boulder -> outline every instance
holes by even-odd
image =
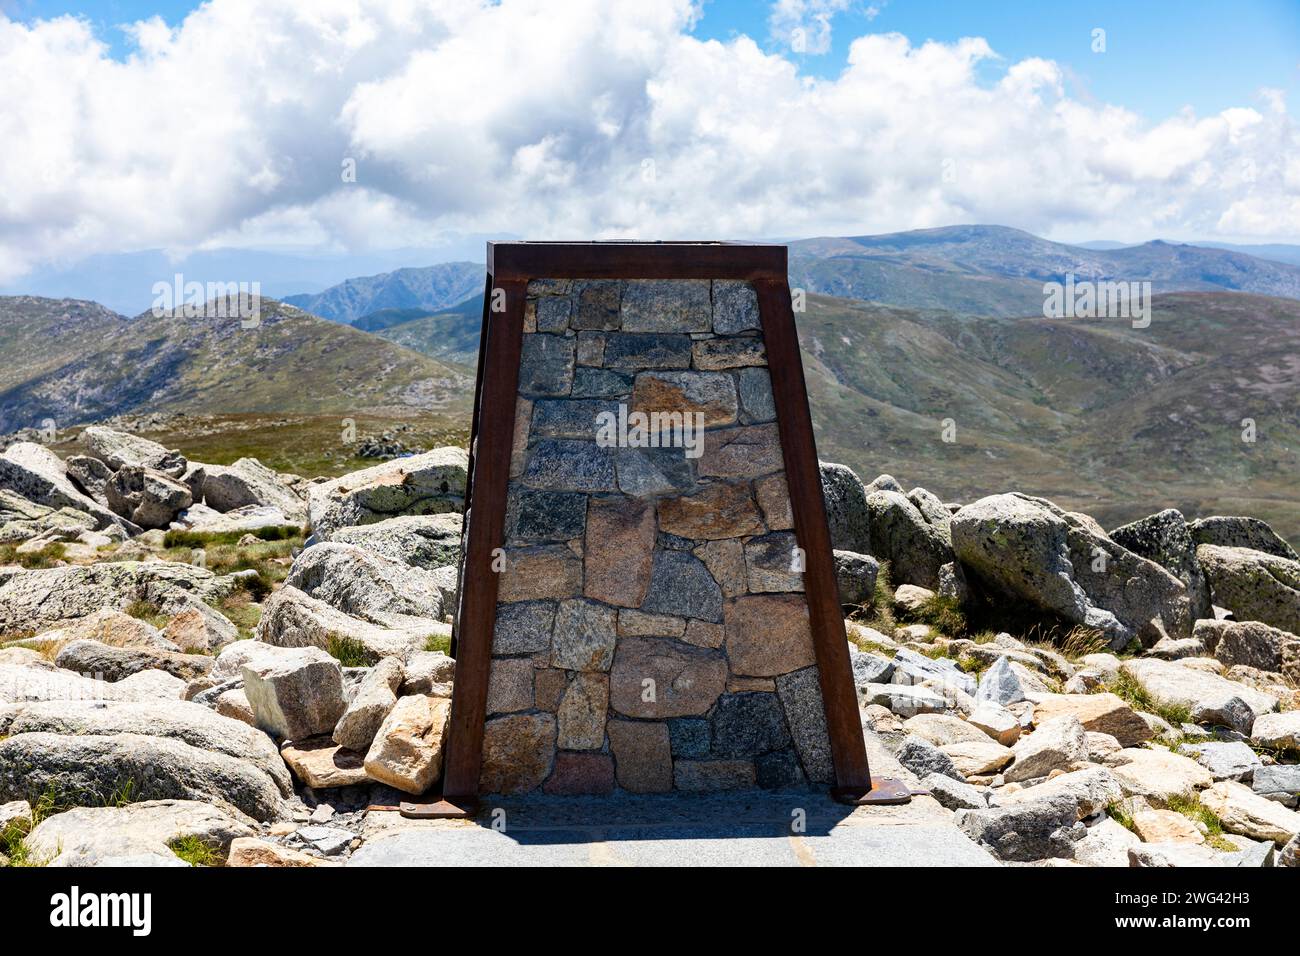
[[[295,740],[332,732],[345,707],[342,692],[342,675],[339,662],[315,646],[283,650],[272,656],[255,657],[241,667],[245,692],[259,727],[280,739]]]
[[[926,687],[889,684],[868,683],[858,685],[859,701],[861,706],[877,705],[885,707],[895,714],[908,717],[923,713],[942,713],[947,709],[948,703],[945,697]]]
[[[1251,786],[1255,793],[1294,809],[1300,808],[1300,765],[1272,765],[1256,767],[1253,772]]]
[[[846,607],[854,607],[870,605],[873,599],[876,582],[879,571],[879,563],[875,558],[854,552],[838,549],[833,551],[833,556],[841,604]]]
[[[1280,713],[1264,713],[1257,716],[1248,732],[1252,743],[1260,747],[1276,749],[1300,749],[1300,711],[1294,710]]]
[[[997,773],[1012,760],[1012,750],[985,737],[981,740],[957,742],[945,745],[940,748],[952,761],[957,771],[964,776],[979,776]]]
[[[1115,529],[1109,533],[1110,539],[1138,555],[1158,564],[1177,578],[1187,590],[1190,614],[1193,620],[1209,616],[1211,606],[1209,589],[1196,556],[1196,543],[1189,532],[1189,526],[1181,512],[1175,509],[1166,509],[1158,513]]]
[[[462,515],[452,512],[442,514],[404,515],[364,525],[343,527],[331,533],[330,541],[357,546],[384,558],[429,571],[455,564],[459,561],[462,531]]]
[[[384,658],[366,675],[333,731],[333,740],[345,748],[364,753],[369,749],[382,723],[397,702],[396,692],[401,686],[404,674],[401,662],[394,658]]]
[[[988,701],[981,701],[967,717],[967,723],[1004,746],[1012,746],[1018,739],[1022,730],[1019,720],[1010,711],[998,704]]]
[[[1012,661],[1006,656],[1001,656],[979,677],[977,690],[975,694],[975,700],[1003,706],[1027,699],[1019,674],[1015,671]]]
[[[1124,662],[1121,670],[1144,687],[1151,696],[1160,703],[1187,708],[1194,722],[1221,725],[1246,733],[1257,716],[1275,710],[1278,702],[1275,697],[1222,677],[1179,663],[1143,658]]]
[[[138,466],[128,466],[117,471],[104,487],[110,509],[144,529],[167,529],[179,514],[190,506],[193,498],[187,485],[162,473]]]
[[[309,520],[314,532],[328,541],[337,529],[347,526],[370,524],[399,515],[435,514],[462,510],[468,463],[467,451],[448,446],[408,458],[398,459],[327,481],[311,485],[308,491]]]
[[[65,460],[66,474],[76,487],[98,503],[107,505],[106,486],[113,476],[113,470],[97,458],[86,456],[71,456]]]
[[[1137,812],[1133,816],[1134,831],[1147,843],[1160,843],[1173,842],[1178,843],[1201,844],[1205,841],[1204,834],[1190,818],[1176,811],[1160,809],[1151,809]]]
[[[175,740],[204,751],[225,755],[245,762],[264,773],[285,797],[292,795],[292,785],[282,759],[273,743],[260,731],[241,722],[224,717],[197,703],[178,700],[126,702],[76,700],[68,701],[25,703],[0,708],[0,737],[39,732],[75,736],[96,736],[131,734]]]
[[[182,476],[187,470],[187,461],[179,451],[167,449],[157,442],[102,426],[91,425],[84,429],[80,437],[82,443],[88,448],[90,457],[101,462],[109,470],[115,472],[127,467],[145,467],[176,478]]]
[[[267,774],[246,760],[196,747],[180,740],[130,733],[95,735],[66,735],[43,732],[17,734],[0,742],[0,799],[37,799],[46,791],[77,794],[78,798],[94,804],[116,801],[127,787],[133,800],[183,799],[209,802],[229,811],[233,809],[260,821],[277,820],[285,813],[280,790]]]
[[[1228,780],[1239,780],[1252,776],[1255,771],[1263,766],[1259,758],[1251,748],[1243,742],[1227,742],[1186,743],[1179,746],[1179,753],[1195,760],[1208,770],[1215,781]]]
[[[1036,785],[1010,793],[997,792],[994,801],[994,806],[1008,806],[1053,798],[1063,794],[1075,802],[1079,819],[1093,816],[1123,799],[1124,794],[1121,782],[1111,770],[1103,767],[1089,767],[1083,769],[1058,775]]]
[[[904,722],[903,729],[910,734],[915,735],[938,747],[943,747],[950,744],[972,742],[987,743],[991,740],[984,731],[957,717],[945,714],[922,714],[910,718]]]
[[[896,754],[898,761],[919,778],[932,774],[938,774],[950,777],[965,783],[965,776],[958,770],[953,761],[945,752],[927,740],[915,735],[909,735],[902,742]]]
[[[118,648],[149,648],[162,651],[178,651],[178,645],[168,639],[156,628],[147,622],[111,608],[104,608],[85,617],[71,621],[63,627],[41,632],[38,637],[46,649],[57,649],[75,641],[88,640]]]
[[[1202,544],[1197,549],[1198,558],[1204,570],[1215,604],[1231,610],[1238,621],[1258,621],[1294,634],[1300,633],[1300,562],[1253,549]]]
[[[951,519],[952,547],[968,573],[974,572],[988,588],[1075,623],[1102,631],[1116,648],[1123,648],[1136,636],[1148,647],[1165,637],[1184,637],[1190,635],[1191,619],[1187,592],[1181,582],[1158,564],[1141,557],[1107,538],[1089,518],[1064,511],[1047,501],[1016,494],[989,496],[959,510]]]
[[[94,532],[100,523],[94,516],[71,507],[53,508],[30,501],[12,490],[0,488],[0,543],[27,542],[18,551],[36,550],[56,541],[67,542],[80,540]],[[125,538],[125,533],[115,526],[109,526],[121,538]],[[113,539],[99,535],[105,544]]]
[[[945,658],[932,659],[907,648],[902,648],[897,651],[893,660],[894,669],[891,680],[894,684],[913,685],[931,681],[945,685],[950,685],[968,695],[975,695],[977,684],[975,677],[962,671],[953,660]]]
[[[250,505],[222,513],[199,502],[196,494],[195,503],[177,515],[172,525],[174,529],[217,534],[240,532],[250,533],[265,528],[285,528],[299,526],[301,522],[292,521],[276,506]]]
[[[912,614],[919,613],[928,601],[935,597],[936,592],[928,588],[907,584],[902,584],[897,587],[893,596],[893,601],[896,607]]]
[[[1233,548],[1245,548],[1273,555],[1293,561],[1300,561],[1300,555],[1265,522],[1257,518],[1238,516],[1212,516],[1191,522],[1188,533],[1196,545],[1210,545]]]
[[[90,678],[62,669],[33,667],[28,664],[0,664],[0,704],[49,701],[88,700],[111,700],[134,701],[178,699],[185,685],[184,681],[162,671],[152,670],[144,671],[114,683]]]
[[[1198,789],[1209,786],[1213,782],[1210,773],[1193,760],[1162,749],[1131,748],[1123,750],[1113,758],[1115,764],[1112,769],[1123,787],[1125,795],[1143,797],[1155,807],[1165,807],[1174,798],[1191,799]]]
[[[281,755],[295,777],[305,785],[317,790],[364,785],[371,779],[364,768],[364,751],[359,752],[340,746],[329,737],[322,735],[284,743],[281,749]]]
[[[441,592],[430,572],[379,555],[355,545],[327,542],[304,549],[296,558],[285,584],[352,616],[383,627],[428,633],[430,624],[441,621],[444,611]]]
[[[1079,719],[1085,731],[1104,733],[1112,736],[1124,747],[1136,746],[1151,737],[1150,729],[1131,707],[1113,693],[1091,694],[1033,694],[1028,697],[1034,704],[1034,719],[1036,723],[1046,721],[1061,715],[1072,714]]]
[[[949,810],[970,809],[985,809],[989,805],[984,792],[972,785],[939,773],[932,773],[920,779],[920,788],[926,790],[936,801]]]
[[[858,476],[848,466],[827,462],[820,462],[820,477],[833,549],[871,555],[870,523],[866,503],[866,492]]]
[[[148,864],[153,861],[180,864],[171,847],[188,838],[195,838],[217,851],[225,852],[236,839],[253,837],[253,830],[236,815],[205,802],[192,800],[155,800],[115,807],[79,807],[51,816],[38,825],[26,838],[25,843],[32,858],[47,865],[80,867]]]
[[[406,656],[403,682],[400,689],[399,696],[422,694],[434,696],[449,696],[449,693],[441,693],[440,689],[449,689],[455,674],[455,660],[442,652],[417,650]]]
[[[413,651],[424,647],[429,636],[450,630],[447,626],[431,620],[420,632],[384,627],[349,615],[291,586],[284,586],[265,600],[256,631],[258,641],[281,647],[308,647],[329,648],[332,641],[344,638],[356,641],[374,661],[387,656],[406,658]]]
[[[1281,673],[1294,683],[1300,683],[1300,637],[1256,621],[1234,621],[1205,619],[1196,621],[1194,634],[1213,656],[1227,667],[1242,665],[1261,670]]]
[[[1093,867],[1117,867],[1126,868],[1130,866],[1129,849],[1141,846],[1141,841],[1136,835],[1112,819],[1106,818],[1088,829],[1087,834],[1075,844],[1073,859],[1080,864]]]
[[[913,584],[935,591],[939,585],[939,571],[941,566],[954,560],[948,525],[948,513],[939,505],[939,511],[931,515],[937,523],[931,523],[916,505],[904,495],[891,491],[875,491],[865,496],[870,532],[871,552],[878,560],[889,561],[891,580],[894,584]]]
[[[228,619],[218,614],[205,614],[196,607],[190,607],[176,615],[169,621],[162,633],[162,638],[184,651],[206,653],[217,650],[238,639],[238,630]]]
[[[1003,773],[1007,782],[1020,782],[1048,775],[1051,771],[1059,769],[1069,771],[1075,764],[1087,761],[1087,747],[1083,728],[1078,718],[1070,713],[1040,723],[1033,733],[1021,738],[1012,750],[1015,762]]]
[[[1230,781],[1222,781],[1212,785],[1201,794],[1201,803],[1219,818],[1225,831],[1260,840],[1272,840],[1280,849],[1300,831],[1300,813],[1255,793],[1243,784]]]
[[[853,672],[855,686],[861,687],[867,684],[886,683],[891,679],[894,666],[892,660],[879,654],[860,651],[854,645],[850,645],[850,661]]]
[[[307,518],[306,503],[273,471],[254,458],[241,458],[229,466],[203,465],[204,477],[202,484],[204,503],[220,513],[251,506],[276,508],[291,524],[302,525]]]
[[[998,857],[1006,861],[1026,862],[1050,858],[1073,858],[1076,844],[1088,833],[1078,820],[1076,800],[1068,795],[1061,795],[1004,807],[957,811],[953,819],[957,827],[973,840],[986,846]]]
[[[58,653],[55,662],[58,667],[111,682],[116,682],[143,671],[160,670],[186,681],[206,673],[211,669],[212,661],[209,657],[143,647],[114,647],[90,640],[78,640],[65,645]]]
[[[422,794],[432,786],[441,773],[443,736],[450,711],[450,699],[418,695],[401,698],[383,721],[365,758],[365,770],[371,778],[411,794]]]
[[[144,602],[166,613],[178,613],[198,602],[214,602],[238,587],[238,582],[229,576],[219,577],[205,569],[182,563],[161,561],[143,562],[124,561],[81,566],[73,565],[45,569],[0,571],[0,632],[11,630],[44,630],[61,627],[91,615],[103,608],[123,609],[137,602]]]
[[[93,516],[98,530],[115,525],[129,534],[138,534],[141,530],[138,525],[115,514],[107,507],[91,498],[76,487],[68,477],[66,467],[56,454],[43,446],[32,442],[18,442],[8,447],[0,457],[0,489],[7,489],[34,503],[55,509],[70,508]]]
[[[1142,843],[1132,847],[1128,851],[1130,866],[1141,868],[1208,867],[1241,868],[1254,868],[1273,865],[1273,848],[1271,844],[1262,844],[1256,848],[1232,852],[1221,852],[1207,846],[1183,842],[1170,841],[1155,843]]]

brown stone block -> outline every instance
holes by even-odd
[[[661,499],[658,506],[659,526],[662,531],[691,539],[712,539],[729,538],[763,533],[765,529],[749,484],[745,482],[719,482],[705,486],[694,495]]]
[[[547,794],[575,795],[603,795],[614,791],[615,775],[613,758],[608,754],[559,752],[556,756],[553,772],[542,788]]]
[[[635,608],[643,602],[650,583],[653,566],[653,549],[656,536],[654,508],[649,502],[637,498],[618,497],[614,498],[591,498],[588,503],[586,549],[584,558],[585,576],[584,593],[587,597],[617,606]]]
[[[674,783],[677,789],[687,791],[710,791],[753,788],[756,782],[756,774],[753,762],[746,760],[678,760],[674,768]]]
[[[582,588],[582,561],[565,545],[514,549],[505,554],[505,567],[500,573],[498,601],[504,603],[532,600],[557,599],[572,597],[580,593]]]
[[[710,708],[724,690],[727,676],[727,662],[716,652],[664,638],[625,638],[618,643],[610,678],[610,702],[615,711],[626,716],[645,718],[661,718],[700,715]]]
[[[703,453],[697,465],[698,474],[702,476],[735,477],[751,478],[770,474],[783,468],[783,460],[777,424],[769,423],[706,432]]]
[[[688,643],[699,647],[712,648],[721,647],[725,638],[725,628],[720,624],[694,619],[688,623],[683,639]]]
[[[664,372],[644,372],[636,375],[630,411],[649,414],[658,412],[679,415],[702,415],[704,427],[732,424],[737,420],[738,400],[734,381],[730,375],[718,372],[668,371]]]
[[[756,496],[766,524],[770,530],[789,530],[794,528],[793,516],[784,471],[759,479],[754,482]]]
[[[549,714],[507,715],[488,720],[484,726],[483,757],[479,788],[482,793],[521,793],[536,789],[550,774],[555,755],[556,718]]]
[[[710,573],[718,584],[724,597],[729,598],[738,596],[747,592],[745,561],[742,542],[734,538],[712,540],[694,549],[693,554],[704,562]]]
[[[557,711],[558,734],[557,746],[564,750],[598,750],[603,746],[609,695],[609,676],[602,673],[577,673],[568,685]]]
[[[672,615],[656,614],[626,608],[619,611],[618,622],[618,636],[637,636],[680,637],[686,632],[688,622],[684,618]]]
[[[555,712],[558,708],[568,683],[567,673],[561,669],[545,667],[536,670],[534,675],[535,707],[540,710],[551,712]]]
[[[737,598],[725,607],[726,650],[733,674],[746,676],[775,677],[812,664],[815,660],[808,609],[804,597],[791,595],[755,595]]]
[[[608,723],[608,733],[616,764],[616,775],[619,785],[629,791],[642,793],[667,792],[673,788],[673,770],[668,727],[666,723],[613,720]]]
[[[532,660],[527,658],[493,659],[491,665],[486,710],[487,714],[515,712],[532,709],[534,705],[534,666]]]

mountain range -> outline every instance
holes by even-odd
[[[1009,488],[1043,495],[1113,525],[1170,505],[1195,515],[1213,512],[1259,515],[1290,536],[1300,536],[1300,509],[1293,477],[1300,472],[1300,267],[1235,251],[1156,242],[1112,249],[1062,245],[1003,227],[963,226],[882,236],[807,239],[790,243],[791,283],[811,293],[798,322],[820,454],[853,466],[867,481],[885,471],[957,502]],[[375,415],[436,425],[440,433],[458,433],[467,421],[481,310],[482,265],[456,262],[359,278],[277,303],[264,298],[261,327],[144,314],[131,319],[91,302],[18,296],[0,299],[0,432],[54,420],[62,427],[122,414],[235,412],[262,419],[237,425],[269,446],[244,451],[274,456],[286,433],[269,415],[329,415],[318,431],[334,435],[339,415]],[[1156,293],[1151,326],[1137,330],[1127,321],[1043,319],[1043,282],[1078,277],[1151,282]],[[166,438],[186,450],[186,428],[173,422]],[[1242,441],[1245,420],[1254,421],[1255,441]],[[945,420],[955,428],[955,442],[942,440]],[[206,459],[218,436],[204,435]]]

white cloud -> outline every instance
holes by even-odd
[[[1082,102],[1066,96],[1061,67],[1042,58],[1010,63],[992,84],[975,74],[998,56],[983,39],[914,45],[898,34],[856,38],[843,71],[833,79],[808,78],[785,50],[766,52],[750,38],[701,42],[687,33],[697,12],[687,0],[658,2],[430,0],[211,0],[174,29],[154,19],[132,27],[139,48],[123,62],[113,60],[85,22],[67,18],[24,25],[0,18],[0,74],[6,78],[0,129],[0,283],[41,265],[103,252],[298,245],[332,252],[431,244],[444,235],[487,233],[549,238],[631,237],[656,238],[853,234],[969,222],[1004,223],[1051,235],[1119,238],[1300,237],[1300,135],[1279,93],[1263,90],[1259,102],[1201,117],[1186,111],[1153,124],[1120,106]],[[781,2],[780,11],[816,20],[843,3]],[[357,183],[344,183],[339,167],[347,157],[357,161]]]

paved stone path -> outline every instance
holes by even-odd
[[[366,843],[350,858],[349,866],[732,866],[997,866],[997,861],[953,826],[950,813],[929,797],[917,797],[905,806],[864,808],[841,807],[825,795],[805,792],[742,792],[700,795],[675,794],[609,798],[542,797],[489,799],[473,821],[411,821],[390,812],[371,812],[362,828]],[[914,781],[867,735],[873,772]]]

